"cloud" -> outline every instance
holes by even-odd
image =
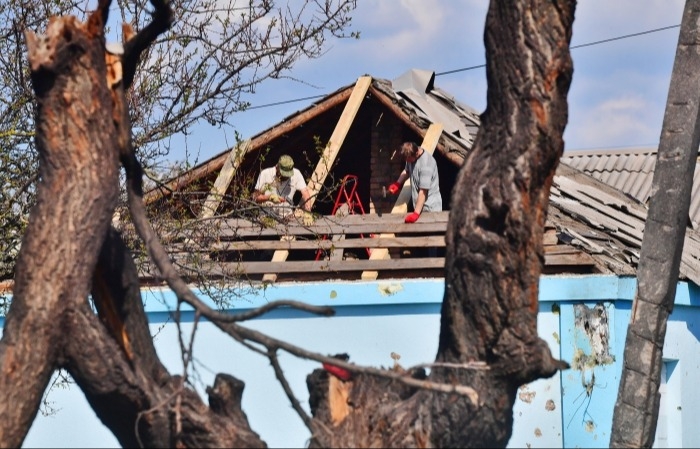
[[[589,149],[635,146],[655,146],[659,139],[662,121],[658,114],[659,109],[646,98],[632,93],[613,97],[594,103],[589,108],[578,108],[573,111],[570,117],[572,126],[566,130],[565,137],[566,142],[575,142],[575,148],[567,144],[566,149]]]
[[[341,41],[336,44],[329,57],[341,57],[346,61],[352,61],[369,68],[395,66],[394,74],[398,75],[411,68],[421,68],[438,70],[445,70],[468,63],[468,59],[450,61],[450,56],[458,49],[468,50],[474,48],[476,55],[483,54],[483,29],[487,0],[401,0],[397,1],[375,0],[364,0],[359,2],[353,18],[353,27],[361,32],[361,39],[354,41]],[[436,67],[437,64],[446,60],[453,65]],[[388,76],[384,70],[377,76]]]

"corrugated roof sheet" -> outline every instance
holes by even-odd
[[[627,149],[587,150],[564,152],[561,161],[611,186],[620,190],[647,205],[651,194],[653,174],[657,153],[657,148],[633,148]],[[700,198],[698,194],[700,187],[700,179],[698,175],[700,168],[696,165],[689,216],[693,228],[697,230],[700,226]]]
[[[645,205],[602,182],[569,166],[564,161],[557,169],[550,194],[550,207],[548,211],[548,224],[555,226],[559,240],[568,242],[592,255],[602,267],[601,272],[608,270],[619,275],[630,274],[634,275],[639,262],[644,228],[648,210]],[[681,277],[700,285],[700,233],[690,229],[686,233],[680,267]]]

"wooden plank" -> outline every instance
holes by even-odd
[[[554,245],[558,244],[559,239],[558,238],[556,229],[549,229],[547,230],[546,230],[543,236],[543,245]]]
[[[364,99],[372,80],[371,76],[363,76],[358,79],[332,134],[316,167],[310,178],[308,187],[311,194],[311,207],[315,203],[316,196],[321,189],[354,120]]]
[[[190,254],[198,252],[225,251],[235,251],[239,252],[283,249],[288,250],[333,250],[367,248],[416,248],[445,247],[444,235],[432,235],[430,236],[396,237],[392,238],[344,238],[336,241],[327,239],[309,240],[277,240],[251,240],[236,242],[221,242],[210,245],[200,251],[193,249],[191,245],[170,245],[170,254],[176,255],[180,252]]]
[[[211,218],[219,206],[225,193],[228,188],[233,177],[248,150],[250,149],[250,140],[246,140],[239,143],[230,151],[218,176],[207,198],[204,203],[199,217],[203,219]]]
[[[239,219],[213,219],[208,222],[211,227],[204,235],[216,235],[217,239],[224,241],[245,238],[268,237],[288,235],[303,236],[329,235],[340,234],[351,235],[355,234],[404,233],[442,233],[446,231],[449,218],[449,211],[425,212],[419,221],[413,224],[404,224],[403,217],[398,215],[384,214],[349,215],[344,217],[324,216],[318,217],[312,225],[306,226],[297,222],[275,224],[274,226],[267,226],[262,223]],[[201,235],[201,229],[188,227],[181,229],[177,227],[177,223],[173,221],[172,225],[165,223],[161,232],[161,238],[171,246],[184,239],[189,239],[192,232],[196,235]],[[202,226],[199,221],[191,223],[196,226]]]
[[[274,273],[330,273],[376,271],[395,271],[444,268],[445,257],[426,257],[424,258],[411,258],[372,260],[365,259],[334,261],[330,260],[310,261],[290,261],[209,263],[200,264],[197,269],[210,276],[233,275],[243,273],[250,275]],[[577,253],[561,254],[545,254],[545,265],[549,266],[558,265],[571,265],[594,266],[595,259],[585,252],[581,251]]]
[[[343,247],[337,245],[345,239],[345,235],[334,235],[331,240],[332,245],[331,246],[332,250],[331,251],[330,260],[337,261],[342,261],[344,252]]]
[[[332,215],[318,216],[314,222],[308,227],[331,226],[350,226],[368,224],[375,224],[379,225],[388,224],[399,224],[404,223],[404,217],[399,215],[369,213],[367,214],[350,214],[343,216]],[[234,218],[235,219],[216,219],[209,222],[215,227],[221,229],[272,228],[282,229],[288,227],[303,226],[294,220],[287,223],[281,223],[270,226],[258,221]],[[449,219],[449,211],[441,211],[437,212],[426,212],[421,216],[421,220],[415,224],[430,222],[431,223],[447,223]],[[179,228],[179,222],[173,220],[172,227]],[[199,224],[193,223],[194,228],[198,228]]]
[[[445,232],[447,228],[447,222],[431,222],[407,224],[402,222],[397,224],[388,222],[375,224],[371,223],[348,226],[338,225],[314,225],[306,227],[297,225],[269,227],[221,229],[217,231],[217,238],[224,240],[247,238],[279,236],[308,236],[365,234],[378,233],[388,233],[392,231],[396,234],[409,233],[428,233]]]
[[[567,265],[572,266],[595,266],[595,259],[587,253],[580,251],[582,252],[567,254],[545,254],[545,266]]]
[[[302,261],[280,262],[276,261],[264,262],[237,262],[214,264],[205,264],[199,268],[210,275],[230,275],[236,273],[256,274],[271,273],[292,273],[364,271],[369,270],[389,270],[393,271],[402,270],[439,268],[444,267],[444,258],[440,257],[432,258],[417,258],[374,260],[353,260],[333,261],[329,260],[315,261]]]
[[[316,197],[322,186],[332,166],[364,99],[372,80],[371,76],[361,76],[357,81],[334,130],[327,144],[314,172],[311,176],[308,188],[311,196],[309,200],[309,207],[312,208],[315,202]],[[288,252],[284,250],[280,250],[275,252],[271,261],[284,261],[288,256]],[[264,276],[264,281],[274,282],[276,279],[274,272]]]
[[[421,147],[432,155],[438,143],[443,130],[443,125],[439,123],[432,123],[429,127],[424,136]],[[406,214],[408,202],[411,198],[411,181],[409,177],[405,182],[399,195],[392,209],[391,214]],[[388,249],[384,248],[380,248],[372,251],[370,257],[371,260],[387,259],[389,255]],[[373,280],[378,278],[378,272],[374,271],[369,271],[362,273],[362,280]],[[393,234],[381,235],[379,237],[393,237]]]

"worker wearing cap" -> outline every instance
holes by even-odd
[[[294,212],[293,201],[294,194],[299,190],[302,197],[301,207],[306,211],[310,211],[310,193],[305,181],[300,171],[294,167],[294,162],[291,156],[287,155],[282,155],[274,167],[263,169],[260,173],[258,177],[253,195],[253,199],[256,203],[268,206],[273,207],[280,216],[285,217]]]

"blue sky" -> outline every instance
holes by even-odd
[[[287,80],[271,80],[261,84],[249,100],[255,108],[232,116],[232,122],[242,137],[250,137],[276,124],[289,115],[310,105],[315,100],[291,101],[297,99],[328,94],[366,74],[378,78],[393,79],[413,68],[432,70],[439,74],[484,64],[483,30],[488,0],[360,0],[353,16],[353,29],[361,31],[361,40],[334,40],[320,59],[299,62],[290,75],[303,82]],[[569,96],[570,117],[565,134],[565,150],[653,146],[658,144],[679,31],[678,27],[610,42],[573,49],[574,74]],[[572,46],[581,45],[680,24],[684,4],[683,0],[581,0],[577,6]],[[477,69],[436,76],[436,85],[479,111],[486,107],[485,68]],[[218,154],[235,142],[234,130],[202,127],[186,140],[190,161],[197,157],[200,162]],[[172,149],[172,159],[184,158],[184,144]],[[291,103],[274,106],[265,105],[287,101]]]

